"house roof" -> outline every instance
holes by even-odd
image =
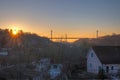
[[[120,64],[120,46],[96,46],[92,47],[92,48],[100,60],[103,64]]]

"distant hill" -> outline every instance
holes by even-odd
[[[23,44],[26,44],[26,46],[37,47],[43,47],[47,46],[51,43],[52,43],[48,38],[39,36],[35,34],[26,33],[20,37],[22,37]]]
[[[31,47],[37,47],[35,48],[40,47],[44,47],[48,45],[50,43],[52,42],[48,39],[49,38],[39,36],[36,34],[28,33],[21,31],[15,36],[16,35],[12,35],[12,32],[7,29],[0,29],[0,46],[3,47],[14,47],[18,46]]]
[[[104,45],[113,46],[120,46],[120,34],[113,34],[115,35],[110,35],[97,38],[99,39],[91,38],[82,38],[74,42],[74,44],[80,45],[84,43],[88,43],[90,45],[94,45],[92,46],[97,45],[106,46]]]

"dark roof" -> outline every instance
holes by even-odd
[[[92,47],[98,57],[103,64],[120,64],[120,46],[96,46]]]

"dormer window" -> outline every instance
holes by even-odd
[[[93,53],[91,53],[91,57],[93,57]]]

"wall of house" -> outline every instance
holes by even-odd
[[[36,64],[36,69],[34,70],[39,71],[46,71],[50,65],[50,59],[44,58],[46,59],[41,59],[37,65]]]
[[[87,72],[89,72],[97,74],[98,73],[100,68],[102,68],[102,65],[100,61],[96,55],[92,48],[91,48],[88,53],[87,58]]]
[[[7,56],[8,54],[8,52],[6,51],[2,52],[0,52],[0,56]]]
[[[103,67],[106,73],[112,74],[116,74],[118,71],[119,69],[120,71],[120,64],[103,64]],[[107,73],[107,67],[109,67],[109,71]]]

